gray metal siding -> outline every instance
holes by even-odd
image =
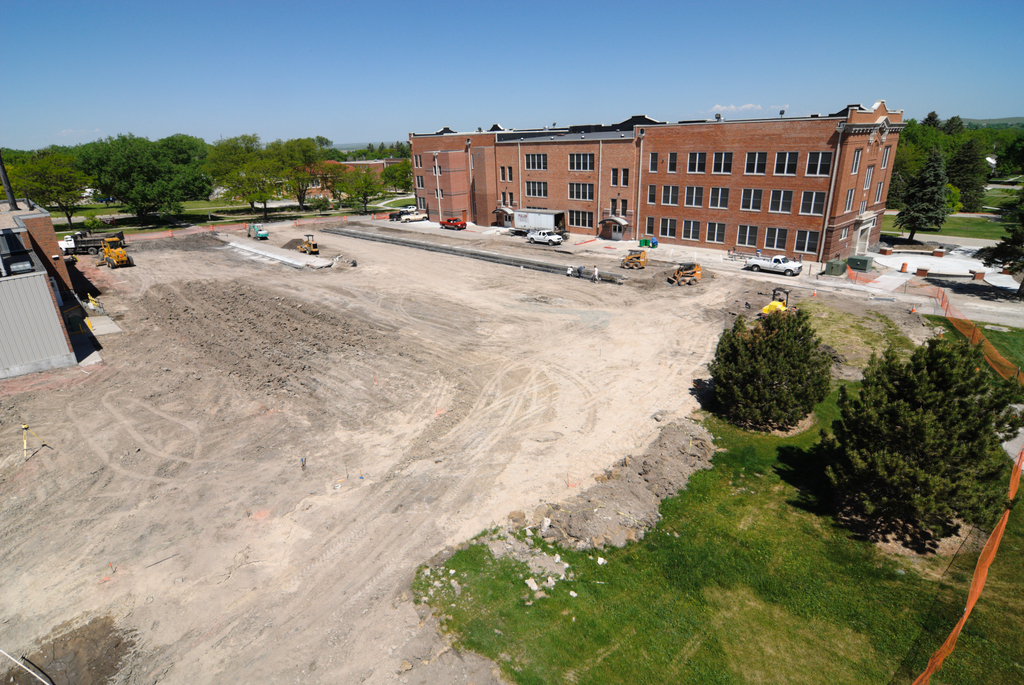
[[[0,279],[0,378],[30,371],[69,365],[68,361],[74,362],[74,356],[66,341],[59,317],[52,300],[49,280],[45,272],[18,276],[12,276]]]

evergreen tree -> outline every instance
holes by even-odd
[[[985,152],[980,143],[972,137],[959,146],[952,156],[946,170],[948,182],[958,188],[961,194],[961,202],[965,212],[981,212],[989,169],[988,165],[985,159]]]
[[[963,132],[965,129],[964,123],[960,117],[955,115],[942,124],[942,131],[948,135],[955,136]]]
[[[921,123],[922,125],[937,129],[941,127],[941,121],[936,112],[932,110]]]
[[[946,191],[945,187],[947,180],[942,156],[938,149],[932,149],[924,168],[911,181],[903,194],[904,207],[893,222],[896,227],[909,231],[909,239],[914,240],[917,231],[941,227],[946,218]]]
[[[1024,187],[1019,192],[1017,204],[1007,214],[1007,219],[1012,223],[1007,229],[1007,233],[987,254],[985,258],[986,266],[1000,265],[1008,269],[1011,274],[1024,273]],[[1016,292],[1019,298],[1024,299],[1024,280]]]
[[[742,317],[738,317],[732,329],[724,331],[717,347],[715,358],[709,367],[714,384],[716,404],[738,425],[760,429],[791,428],[807,415],[829,392],[831,359],[820,348],[820,342],[811,325],[809,315],[804,311],[774,313],[756,322],[748,329]]]
[[[987,366],[980,346],[937,338],[916,350],[905,364],[891,348],[869,362],[859,395],[840,388],[840,415],[823,441],[831,460],[826,472],[843,501],[860,506],[865,514],[879,522],[902,522],[932,531],[941,536],[951,533],[951,519],[958,517],[971,524],[990,525],[1003,506],[1010,461],[1000,442],[1015,434],[1024,421],[1011,405],[1024,401],[1024,389],[1019,382],[1000,379]]]

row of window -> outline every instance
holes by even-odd
[[[777,250],[786,250],[789,229],[776,227],[765,227],[763,235],[764,244],[758,243],[760,232],[759,226],[749,225],[738,225],[735,244],[739,246]],[[677,230],[680,226],[675,218],[661,218],[657,233],[661,237],[700,241],[702,225],[700,221],[686,220],[681,221],[681,232],[677,235]],[[817,251],[820,231],[796,230],[794,252],[815,254]],[[719,222],[708,222],[704,229],[704,242],[725,244],[726,240],[726,224]],[[656,217],[647,217],[646,235],[655,235]]]
[[[803,191],[802,196],[800,214],[823,215],[826,195],[825,191]],[[792,213],[793,190],[771,190],[769,212]],[[741,209],[748,211],[762,211],[763,189],[742,189],[741,202]],[[731,189],[723,187],[711,187],[708,208],[728,209]],[[704,187],[686,186],[683,206],[690,207],[703,207]],[[674,206],[679,205],[679,186],[662,185],[661,205]],[[648,204],[657,204],[657,185],[648,185]]]

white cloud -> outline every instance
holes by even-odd
[[[740,106],[730,105],[725,106],[716,104],[710,111],[714,112],[731,113],[749,111],[759,111],[763,108],[759,105],[751,104],[745,104]]]

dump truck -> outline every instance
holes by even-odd
[[[298,247],[298,251],[303,252],[309,255],[319,255],[318,243],[314,239],[314,235],[310,234],[306,234],[303,241]]]
[[[684,285],[695,285],[702,279],[702,272],[701,265],[697,263],[680,263],[673,271],[668,280],[669,284],[680,286]]]
[[[627,256],[622,259],[620,263],[620,268],[631,269],[644,269],[647,263],[647,254],[645,250],[635,250],[631,249],[628,252]]]
[[[83,254],[96,255],[103,251],[104,240],[115,237],[121,243],[125,242],[123,231],[94,234],[88,231],[79,231],[64,237],[58,244],[64,255],[72,255]]]
[[[103,240],[102,249],[102,258],[99,264],[105,264],[111,269],[128,266],[134,266],[134,261],[132,257],[127,254],[121,241],[115,237],[110,237]]]
[[[247,237],[253,238],[259,240],[267,240],[269,237],[269,233],[263,224],[248,224],[247,233]]]

